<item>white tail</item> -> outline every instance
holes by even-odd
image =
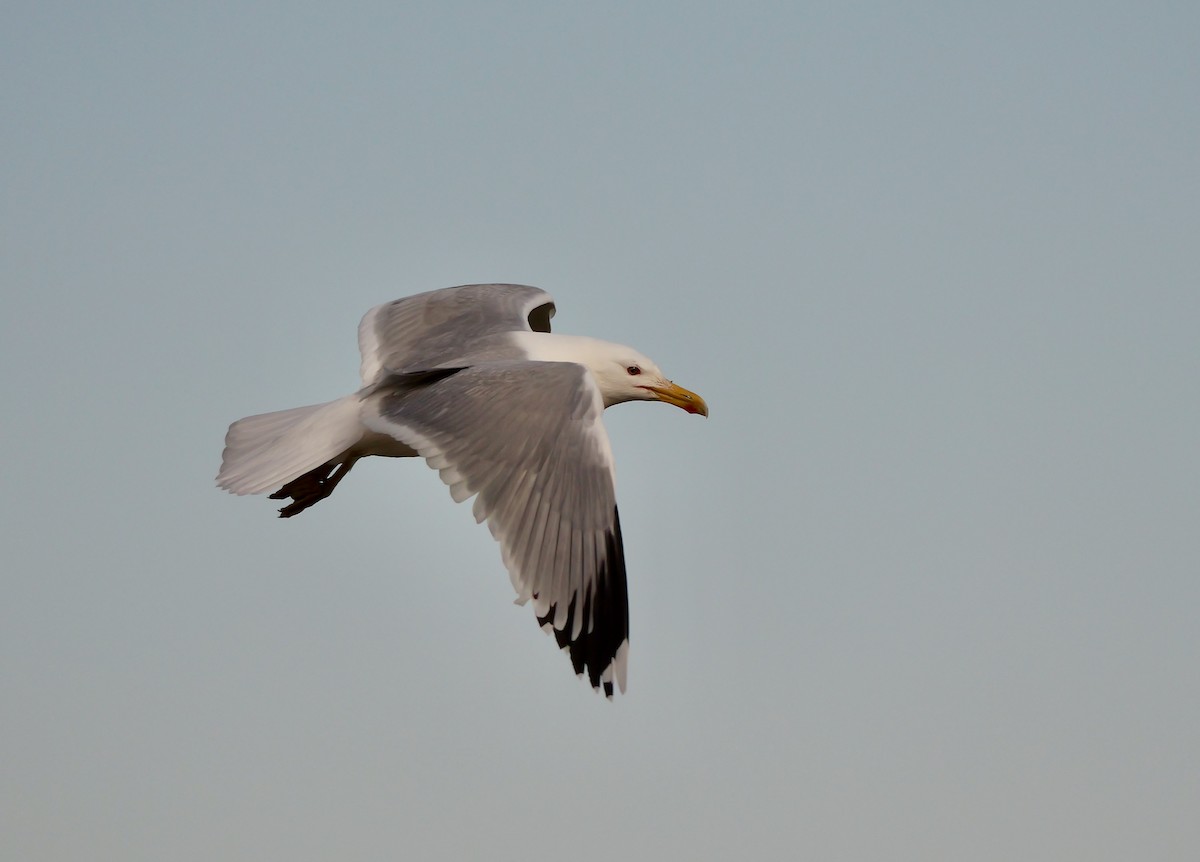
[[[256,494],[274,490],[321,465],[336,459],[361,439],[364,431],[360,418],[360,398],[355,394],[331,402],[246,417],[233,423],[227,432],[221,467],[216,479],[218,486],[238,495]]]

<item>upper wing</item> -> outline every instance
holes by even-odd
[[[471,358],[484,358],[472,353],[489,336],[516,331],[550,331],[550,319],[556,310],[550,294],[535,287],[505,284],[481,284],[441,289],[393,301],[373,308],[364,315],[359,327],[359,343],[362,356],[361,375],[364,386],[376,382],[384,371],[400,372],[430,368]]]
[[[422,387],[385,386],[364,402],[364,424],[414,447],[443,478],[456,502],[477,495],[473,510],[477,521],[486,520],[497,541],[520,603],[532,599],[539,622],[552,628],[560,646],[568,649],[575,670],[611,696],[614,682],[624,691],[628,645],[628,605],[623,546],[616,506],[611,449],[600,419],[603,406],[599,391],[584,367],[575,364],[516,361],[476,365]]]

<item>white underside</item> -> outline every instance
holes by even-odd
[[[271,492],[321,465],[374,454],[395,457],[413,456],[417,452],[389,436],[370,431],[363,426],[361,419],[361,399],[355,394],[331,402],[247,417],[232,424],[228,432],[217,484],[222,488],[239,495]]]

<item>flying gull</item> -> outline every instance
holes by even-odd
[[[478,522],[486,521],[498,543],[520,605],[531,601],[538,622],[569,655],[575,671],[611,698],[614,685],[625,691],[628,648],[628,609],[624,551],[615,497],[613,456],[600,416],[605,407],[631,400],[661,401],[707,417],[705,400],[667,379],[650,359],[628,347],[591,338],[549,333],[555,306],[550,294],[530,286],[490,283],[437,290],[383,304],[367,312],[359,325],[362,389],[332,402],[247,417],[230,425],[217,484],[236,495],[270,493],[270,499],[288,500],[279,517],[290,518],[329,496],[361,457],[421,457],[441,475],[456,503],[474,496],[473,513]]]

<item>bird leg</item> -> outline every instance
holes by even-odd
[[[350,470],[356,459],[352,457],[342,462],[328,462],[308,472],[286,484],[279,490],[271,494],[268,498],[279,500],[292,498],[293,502],[279,510],[281,518],[290,518],[331,495],[337,485]]]

